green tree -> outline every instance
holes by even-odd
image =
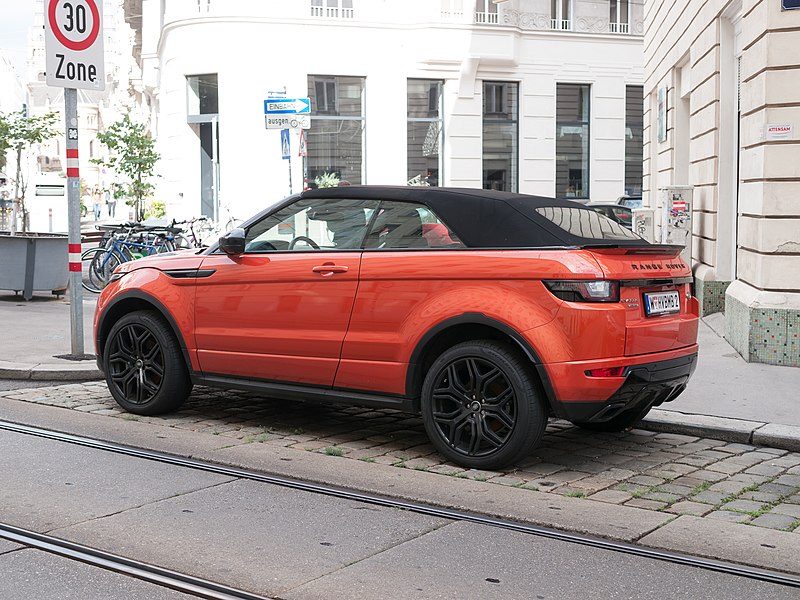
[[[111,192],[116,199],[124,199],[127,205],[134,207],[136,220],[142,220],[146,199],[153,193],[154,187],[149,180],[154,174],[155,166],[160,156],[155,150],[155,143],[144,124],[133,122],[127,114],[123,119],[112,124],[105,131],[97,134],[97,139],[109,149],[109,159],[94,159],[90,161],[108,168],[118,175],[125,175],[127,182],[114,182],[111,186]]]
[[[12,150],[15,154],[14,199],[15,199],[11,227],[12,234],[16,232],[17,221],[20,209],[22,213],[22,225],[23,231],[27,231],[28,215],[25,205],[25,196],[27,184],[22,167],[22,161],[23,151],[31,145],[40,143],[57,135],[57,131],[54,127],[58,117],[54,112],[39,116],[28,117],[24,109],[19,111],[8,113],[0,113],[0,168],[6,168],[7,152]]]

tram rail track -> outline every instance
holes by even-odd
[[[44,534],[6,524],[0,522],[0,537],[19,544],[136,578],[157,585],[210,600],[270,600],[269,597],[254,594],[200,578],[184,574],[146,563]]]
[[[424,515],[494,527],[545,538],[726,574],[800,589],[800,576],[761,568],[648,547],[635,544],[575,533],[439,506],[405,500],[343,488],[212,463],[152,450],[119,444],[12,422],[0,421],[0,430],[24,434],[181,467],[369,504],[405,510]],[[0,537],[66,556],[75,553],[73,558],[176,589],[185,584],[192,587],[183,590],[205,598],[226,600],[230,598],[255,599],[265,598],[217,584],[51,537],[0,523]]]

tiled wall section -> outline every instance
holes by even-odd
[[[749,362],[758,362],[779,365],[800,367],[800,311],[770,308],[750,308],[730,295],[726,300],[726,339]]]
[[[697,298],[700,305],[701,317],[718,312],[724,312],[725,308],[725,293],[731,282],[725,281],[706,281],[695,279],[694,286],[694,294]]]

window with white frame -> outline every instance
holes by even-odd
[[[628,0],[610,0],[609,31],[612,33],[620,33],[625,34],[629,33],[629,4]]]
[[[556,197],[589,199],[589,157],[590,135],[590,96],[591,86],[583,84],[557,83],[556,106]]]
[[[354,0],[311,0],[310,8],[312,17],[353,19],[354,15],[354,9],[353,4]]]
[[[336,102],[336,77],[325,78],[321,76],[314,79],[314,96],[316,103],[316,114],[335,114],[337,105]]]
[[[498,23],[498,5],[492,0],[476,0],[476,4],[475,23],[483,23],[494,24]]]
[[[364,114],[364,100],[365,78],[349,76],[308,75],[308,91],[311,104],[312,126],[307,132],[307,166],[308,184],[312,185],[317,177],[327,174],[335,176],[336,179],[354,184],[361,184],[363,180],[363,142],[365,122]]]
[[[571,4],[572,0],[551,0],[551,28],[558,30],[572,30],[572,21]]]
[[[486,81],[483,85],[483,133],[482,154],[483,188],[503,191],[516,192],[518,176],[518,99],[519,95],[518,84],[514,82],[494,82]]]
[[[442,97],[443,81],[439,80],[409,79],[407,85],[407,181],[409,185],[440,186],[442,165],[442,132],[443,128],[442,107]]]
[[[192,75],[187,76],[187,122],[199,139],[200,149],[200,213],[215,220],[219,217],[219,117],[219,100],[218,77],[216,73]]]
[[[441,0],[441,14],[443,19],[448,20],[459,20],[463,15],[464,10],[463,5],[463,0]]]
[[[626,86],[625,147],[625,195],[642,195],[643,169],[643,86]]]

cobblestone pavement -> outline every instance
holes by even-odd
[[[180,412],[160,417],[142,417],[123,412],[112,399],[103,381],[0,392],[0,397],[60,407],[239,439],[245,442],[286,447],[328,455],[482,481],[597,501],[740,523],[800,534],[800,453],[695,437],[637,430],[614,434],[587,433],[564,421],[551,421],[540,447],[530,457],[511,468],[500,471],[466,470],[443,460],[428,442],[420,417],[392,410],[378,410],[356,407],[328,406],[271,400],[250,393],[196,388]]]

